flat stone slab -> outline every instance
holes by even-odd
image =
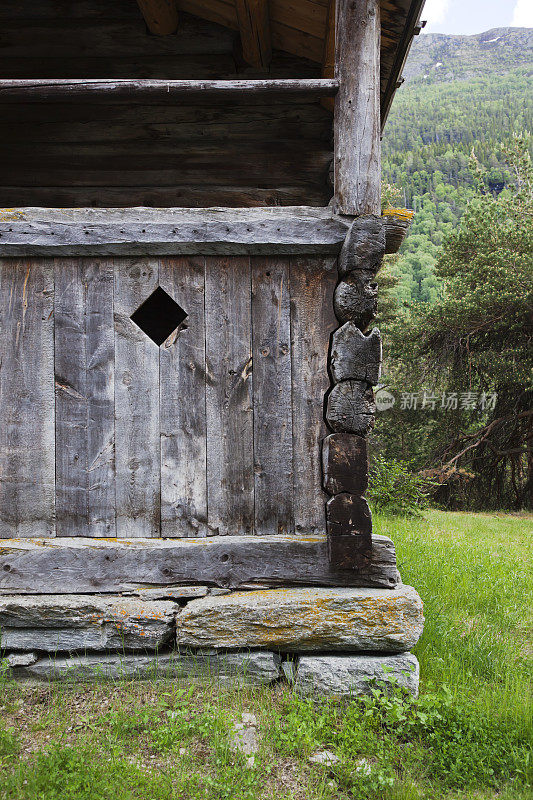
[[[177,644],[181,646],[224,648],[261,647],[291,652],[326,651],[330,650],[400,652],[413,648],[422,633],[424,620],[422,601],[413,587],[402,585],[395,589],[297,588],[239,592],[220,597],[208,597],[192,600],[178,616],[176,622]]]
[[[180,607],[176,603],[163,601],[148,601],[132,597],[67,595],[37,595],[0,597],[0,641],[2,649],[25,650],[35,650],[49,652],[116,649],[121,650],[156,649],[168,644],[172,638],[174,629],[174,618]]]
[[[135,679],[153,679],[198,677],[211,678],[223,682],[228,681],[246,684],[268,684],[280,678],[280,657],[272,652],[250,652],[228,653],[199,652],[191,653],[174,652],[156,655],[136,654],[94,654],[64,658],[45,657],[26,665],[15,666],[11,670],[11,676],[16,679],[53,680],[82,680],[130,678]]]
[[[299,662],[295,685],[296,690],[301,694],[321,697],[325,695],[348,696],[369,694],[373,681],[378,681],[381,687],[392,687],[396,685],[404,688],[416,697],[418,693],[419,679],[419,663],[413,654],[407,652],[395,655],[324,655],[302,656]]]

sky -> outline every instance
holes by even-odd
[[[421,18],[428,21],[423,32],[468,35],[482,32],[492,28],[512,26],[519,27],[533,27],[533,0],[427,0]]]

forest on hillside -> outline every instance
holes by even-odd
[[[426,477],[433,500],[452,508],[533,508],[533,397],[531,379],[531,354],[533,350],[533,174],[530,161],[533,112],[531,32],[511,28],[507,37],[503,28],[495,38],[490,31],[477,37],[419,37],[408,84],[397,93],[383,139],[383,184],[397,190],[397,204],[416,211],[411,231],[398,256],[391,256],[378,277],[382,299],[378,324],[384,336],[384,370],[381,390],[393,394],[396,404],[378,416],[374,441],[374,472],[379,473],[381,457],[397,471],[396,481],[409,481],[409,474]],[[479,52],[481,37],[490,42],[501,39],[505,47],[496,53]],[[443,52],[449,53],[449,63],[439,62]],[[457,48],[444,40],[461,39]]]

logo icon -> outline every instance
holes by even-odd
[[[391,393],[384,389],[378,389],[375,395],[375,399],[376,409],[381,412],[391,409],[395,403],[395,397]]]

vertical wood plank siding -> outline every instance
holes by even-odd
[[[89,259],[56,260],[55,269],[55,318],[56,458],[56,536],[115,536],[114,450],[114,362],[113,319],[113,265],[109,262],[95,262]]]
[[[54,416],[53,261],[42,259],[20,261],[8,259],[0,262],[0,524],[0,537],[54,536]]]
[[[223,535],[252,533],[254,524],[253,427],[252,388],[251,316],[251,278],[249,257],[213,258],[206,258],[205,308],[206,312],[206,403],[207,427],[208,519],[210,533]]]
[[[320,440],[325,434],[322,399],[328,387],[327,360],[330,333],[337,327],[331,306],[335,280],[334,259],[275,256],[182,256],[161,258],[0,260],[0,404],[0,530],[3,536],[46,536],[193,537],[221,534],[324,533],[325,519],[320,467]],[[159,347],[129,318],[159,285],[188,313],[185,322]],[[54,483],[57,527],[54,520]]]
[[[160,463],[159,400],[159,348],[129,317],[142,304],[157,287],[159,280],[159,261],[146,258],[134,261],[118,259],[115,263],[115,358],[116,506],[116,536],[124,538],[151,537],[160,536]]]
[[[188,314],[183,326],[160,347],[161,474],[161,533],[163,537],[185,536],[200,537],[207,535],[206,422],[204,279],[205,257],[164,258],[160,264],[160,285]]]
[[[252,258],[252,311],[253,367],[255,513],[255,531],[265,535],[293,533],[292,457],[291,349],[290,330],[290,288],[289,259]]]
[[[291,332],[292,378],[293,434],[295,533],[324,532],[324,509],[326,497],[321,488],[320,442],[327,433],[323,415],[323,398],[329,387],[327,360],[330,335],[338,325],[333,310],[333,295],[337,279],[335,259],[292,258],[291,263]]]

